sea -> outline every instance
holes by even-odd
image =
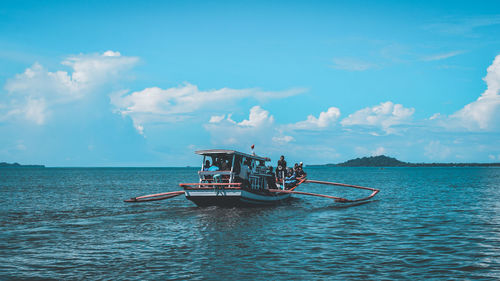
[[[341,204],[325,198],[295,195],[292,199],[277,206],[244,208],[197,207],[183,196],[161,201],[130,204],[122,201],[135,196],[179,190],[179,182],[197,182],[197,168],[0,168],[0,280],[500,280],[500,168],[478,167],[400,167],[396,168],[306,167],[309,179],[338,182],[373,187],[382,190],[371,201],[361,204]],[[370,191],[314,184],[303,184],[297,190],[322,194],[342,196],[352,199],[369,195]]]

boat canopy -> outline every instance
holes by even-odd
[[[244,153],[233,150],[215,149],[212,149],[208,150],[203,150],[195,151],[196,154],[207,156],[224,155],[239,155],[243,156],[247,158],[253,159],[261,161],[271,161],[271,159],[267,157],[263,157]]]

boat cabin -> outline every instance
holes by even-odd
[[[275,175],[268,173],[266,163],[271,158],[256,156],[232,150],[212,149],[214,150],[204,150],[196,151],[195,153],[203,156],[203,159],[201,169],[198,173],[200,183],[242,183],[242,188],[259,189],[265,189],[267,185],[266,177],[267,178]]]

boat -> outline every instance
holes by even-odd
[[[202,166],[200,171],[198,171],[199,179],[199,183],[181,183],[180,186],[184,189],[186,198],[190,200],[199,206],[233,206],[256,205],[272,205],[286,200],[291,197],[291,193],[279,193],[268,191],[277,189],[286,190],[292,190],[305,181],[305,177],[287,181],[280,180],[276,181],[274,172],[269,170],[266,165],[270,158],[253,155],[231,150],[212,149],[196,151],[195,153],[203,156]],[[214,171],[210,171],[210,166],[206,163],[220,163],[225,161],[226,165],[218,165],[224,167]]]
[[[267,168],[266,163],[272,160],[270,158],[241,152],[234,150],[214,149],[194,151],[203,158],[201,168],[198,172],[198,182],[192,183],[180,183],[179,186],[184,190],[134,197],[124,201],[130,203],[157,201],[172,198],[184,194],[186,198],[201,207],[210,206],[238,207],[243,206],[252,206],[275,205],[289,200],[293,194],[314,196],[332,199],[339,203],[344,203],[364,201],[370,199],[378,193],[378,189],[368,187],[307,179],[307,174],[303,173],[300,177],[292,176],[287,177],[284,171],[276,174],[271,167]],[[295,189],[304,183],[310,183],[358,188],[373,191],[370,196],[358,199],[351,200],[341,197],[297,191]]]

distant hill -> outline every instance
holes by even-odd
[[[353,167],[500,167],[500,163],[415,163],[403,162],[394,158],[383,155],[375,156],[352,159],[342,163],[337,164],[315,165],[308,165],[309,167],[318,166],[330,166]]]
[[[0,162],[0,168],[45,168],[45,166],[43,165],[24,165],[17,163],[12,163]]]
[[[409,163],[404,162],[400,161],[395,158],[389,157],[382,155],[377,156],[358,158],[354,159],[341,163],[337,164],[337,166],[354,167],[395,167],[408,166]]]

